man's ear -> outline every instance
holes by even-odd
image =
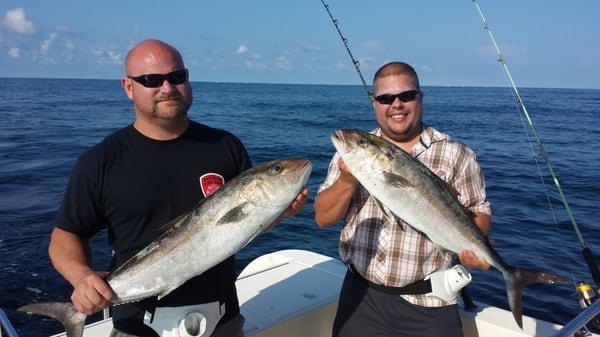
[[[133,86],[132,80],[126,77],[122,77],[121,80],[121,84],[126,94],[130,100],[133,100],[132,86]]]

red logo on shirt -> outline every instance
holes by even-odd
[[[204,197],[208,197],[224,185],[224,179],[221,175],[214,173],[208,173],[203,175],[199,178],[200,184]]]

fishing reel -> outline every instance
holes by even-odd
[[[577,294],[579,301],[580,307],[585,310],[587,308],[591,305],[596,301],[598,297],[596,292],[591,285],[585,282],[581,282],[576,285]],[[600,329],[600,314],[590,320],[588,324],[591,324],[595,329]]]

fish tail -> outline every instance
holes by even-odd
[[[56,319],[62,323],[65,329],[67,337],[82,337],[85,324],[86,315],[77,311],[72,303],[68,302],[49,302],[45,303],[39,303],[26,305],[18,308],[17,310],[26,312],[39,314],[51,317]]]
[[[569,282],[569,279],[556,275],[544,272],[522,268],[512,267],[505,272],[503,274],[506,284],[508,301],[515,320],[520,328],[522,329],[522,292],[524,287],[530,284],[537,283],[544,283],[548,284]]]

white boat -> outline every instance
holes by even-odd
[[[240,274],[236,283],[242,313],[246,319],[244,330],[246,337],[330,337],[340,289],[347,268],[340,260],[305,250],[284,250],[261,256],[250,263]],[[509,311],[479,303],[476,311],[470,312],[460,311],[465,337],[522,337],[531,336],[546,337],[571,336],[570,331],[577,331],[587,320],[600,312],[600,301],[597,301],[572,322],[563,326],[523,315],[523,331],[518,327]],[[86,325],[83,337],[107,337],[112,327],[111,318]],[[51,337],[67,336],[63,333]],[[587,336],[600,337],[597,333]]]

